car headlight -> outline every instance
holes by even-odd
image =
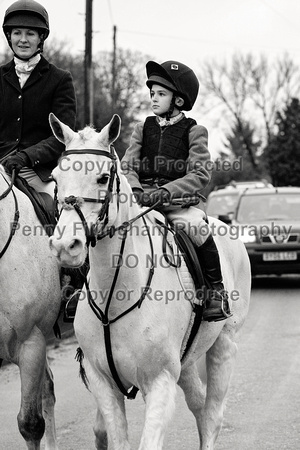
[[[239,237],[240,239],[244,244],[249,243],[255,243],[257,239],[256,240],[256,235],[253,231],[243,228],[240,231]]]
[[[232,239],[240,239],[244,244],[249,243],[253,243],[257,242],[257,234],[256,230],[252,227],[249,228],[247,225],[233,224],[230,228],[230,234]]]

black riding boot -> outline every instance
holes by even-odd
[[[206,279],[208,282],[211,288],[208,293],[209,294],[204,305],[203,320],[208,321],[218,321],[223,320],[231,316],[228,300],[228,294],[224,287],[222,277],[218,250],[212,236],[209,236],[204,244],[196,249],[197,254]]]

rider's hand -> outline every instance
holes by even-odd
[[[143,202],[144,206],[148,206],[149,207],[154,205],[155,203],[157,207],[163,206],[161,205],[169,204],[171,200],[171,196],[168,190],[162,188],[152,192],[149,196],[149,200],[144,203]]]
[[[26,167],[30,166],[30,162],[29,158],[25,152],[19,152],[13,156],[9,156],[3,163],[3,165],[8,173],[12,173],[13,169],[15,170],[15,174],[17,175],[23,167],[28,166]]]
[[[147,194],[145,194],[143,190],[138,188],[134,188],[132,189],[134,198],[137,204],[138,203],[139,205],[143,205],[143,199],[150,196]]]

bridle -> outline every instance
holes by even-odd
[[[119,230],[125,231],[129,229],[133,222],[144,216],[157,207],[157,203],[143,211],[132,219],[123,223],[118,227],[111,226],[110,228],[105,230],[105,226],[108,224],[109,205],[112,197],[114,180],[116,179],[117,184],[116,188],[117,206],[119,210],[120,179],[117,170],[117,158],[114,147],[111,144],[109,152],[102,150],[92,149],[76,150],[68,150],[62,153],[61,157],[62,157],[74,154],[93,154],[107,157],[112,160],[112,165],[110,169],[110,178],[106,194],[104,199],[100,199],[87,197],[77,197],[72,195],[65,197],[63,206],[60,212],[58,210],[57,203],[57,186],[56,184],[55,193],[56,215],[58,219],[62,211],[69,205],[73,206],[80,218],[84,227],[87,247],[90,245],[94,247],[98,241],[106,237],[106,236],[113,237],[115,233]],[[82,201],[98,203],[102,203],[102,206],[97,217],[96,223],[89,228],[85,218],[81,210]],[[101,222],[103,220],[103,224],[101,232],[97,233],[97,223]]]
[[[0,252],[0,259],[3,256],[8,248],[17,228],[17,226],[19,219],[20,213],[19,215],[18,203],[17,198],[13,190],[14,183],[15,179],[15,170],[13,170],[12,173],[11,182],[9,183],[6,179],[3,174],[1,174],[4,179],[8,185],[8,187],[0,196],[0,200],[1,200],[8,196],[9,193],[12,192],[14,198],[15,208],[14,220],[11,226],[10,234],[6,243],[3,248]]]
[[[117,171],[117,158],[113,147],[111,144],[109,152],[102,150],[95,149],[75,150],[68,150],[62,153],[61,157],[63,157],[74,154],[92,154],[100,156],[104,156],[112,160],[112,164],[110,170],[110,178],[106,194],[104,199],[100,199],[87,197],[76,197],[72,195],[65,198],[64,201],[64,205],[61,211],[66,208],[66,205],[72,205],[80,218],[84,227],[86,238],[86,242],[87,248],[90,244],[93,248],[96,244],[98,238],[99,239],[97,232],[97,222],[103,222],[103,228],[107,225],[108,221],[109,205],[111,200],[113,189],[114,180],[116,179],[117,183],[116,194],[117,192],[117,199],[119,198],[120,188],[120,180]],[[96,223],[89,228],[81,209],[82,200],[86,202],[101,203],[102,206],[97,217]],[[56,185],[55,192],[56,214],[58,218],[60,214],[57,207],[57,187]]]

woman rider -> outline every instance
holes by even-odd
[[[53,197],[54,183],[51,179],[51,173],[65,146],[57,140],[53,135],[48,121],[49,113],[53,112],[59,119],[74,129],[76,114],[76,104],[74,87],[70,72],[63,70],[48,62],[42,55],[44,43],[49,34],[49,22],[48,13],[42,5],[33,0],[17,0],[6,10],[3,23],[3,30],[9,46],[13,52],[13,59],[8,63],[0,68],[0,161],[10,174],[13,169],[39,192],[46,192]]]

